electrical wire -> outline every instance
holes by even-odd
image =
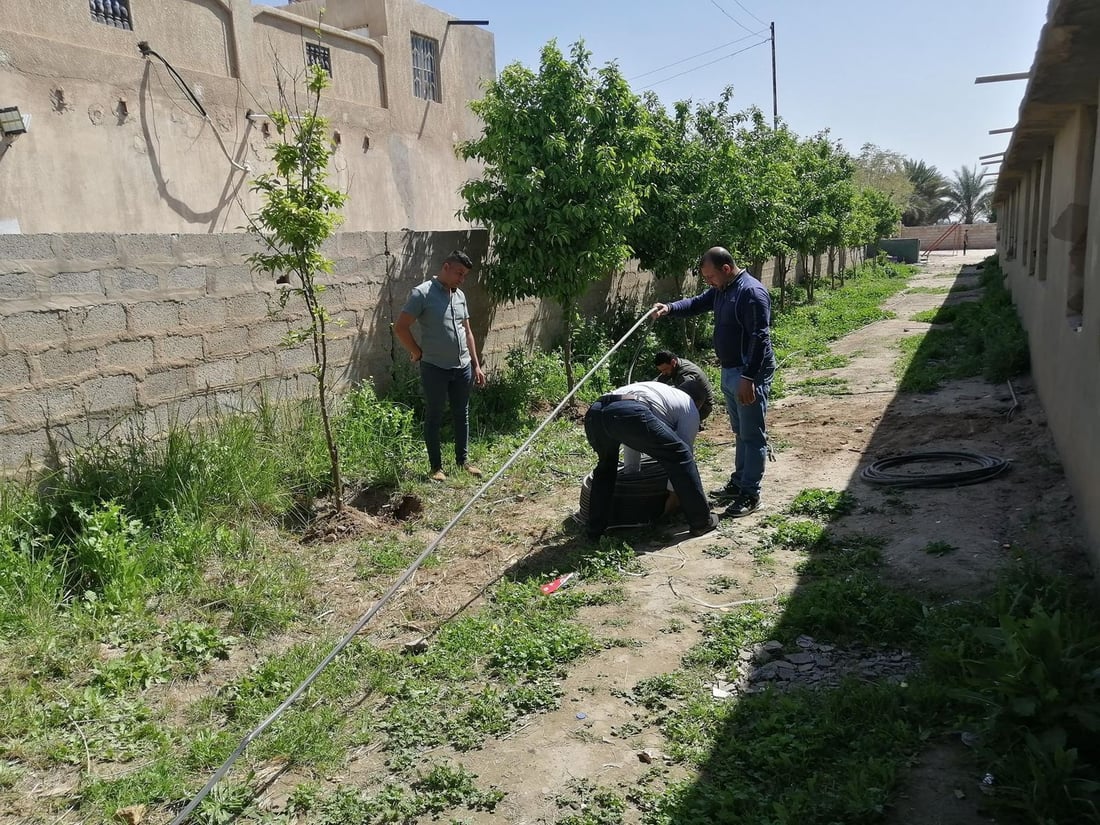
[[[192,103],[203,119],[211,128],[222,152],[233,168],[251,174],[251,167],[246,164],[241,164],[234,160],[226,147],[218,129],[211,119],[201,102],[175,68],[162,56],[150,47],[147,41],[141,41],[138,45],[140,53],[147,59],[151,56],[157,58],[165,67],[169,74],[186,97]]]
[[[744,11],[751,17],[762,25],[767,27],[769,24],[759,18],[738,0],[734,0],[735,4],[741,8]]]
[[[868,483],[903,488],[947,488],[980,483],[998,476],[1009,468],[1009,461],[998,457],[964,451],[928,451],[908,453],[876,461],[861,471],[860,478]],[[930,473],[916,473],[894,472],[895,468],[910,464],[947,463],[975,465],[972,469]]]
[[[300,698],[327,667],[355,638],[363,629],[408,582],[425,561],[435,552],[444,538],[458,523],[474,504],[519,458],[549,424],[558,416],[580,389],[645,322],[653,312],[652,307],[632,326],[576,384],[509,458],[474,494],[443,529],[410,564],[378,600],[341,639],[304,680],[263,720],[241,740],[237,747],[215,771],[206,784],[172,820],[170,825],[181,825],[226,774],[248,746],[254,741]]]
[[[638,91],[643,91],[671,80],[690,73],[710,66],[721,61],[726,60],[743,53],[751,49],[769,42],[767,38],[747,47],[709,62],[701,66],[695,67],[662,79],[643,87]]]
[[[716,47],[693,54],[693,55],[674,62],[633,76],[627,79],[629,83],[645,77],[699,58],[717,51],[724,49],[755,36],[763,35],[765,31],[760,31],[752,34],[743,36],[727,43],[722,44]]]
[[[710,0],[708,1],[725,16],[746,31],[751,33],[751,29],[743,24],[715,0]]]

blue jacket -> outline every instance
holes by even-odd
[[[771,310],[770,296],[763,284],[744,269],[736,279],[722,289],[712,288],[697,296],[680,300],[669,304],[669,316],[691,316],[714,310],[714,348],[722,368],[739,368],[744,376],[757,383],[768,380],[776,367],[770,337]]]

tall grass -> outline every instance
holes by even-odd
[[[49,472],[32,485],[10,481],[0,485],[0,630],[25,624],[28,605],[59,604],[90,592],[116,606],[149,595],[179,570],[194,571],[212,553],[231,552],[235,542],[224,539],[225,524],[246,530],[250,520],[270,520],[289,510],[296,496],[321,494],[327,490],[328,471],[319,417],[309,403],[279,408],[264,405],[256,414],[224,417],[192,427],[175,426],[162,437],[150,436],[136,426],[119,438],[75,449],[60,469]],[[411,410],[377,398],[368,385],[346,395],[335,419],[348,477],[369,486],[394,486],[404,478],[418,446]]]
[[[900,389],[909,392],[927,392],[937,389],[944,381],[980,376],[991,382],[999,383],[1027,372],[1030,365],[1028,339],[1019,319],[1009,291],[1004,285],[1004,276],[995,256],[986,261],[981,277],[983,292],[980,301],[963,303],[939,310],[930,320],[942,325],[929,330],[925,335],[906,339],[901,342],[902,355],[894,370],[900,377]]]

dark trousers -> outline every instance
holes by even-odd
[[[680,505],[691,528],[703,528],[709,523],[710,511],[690,447],[643,403],[630,400],[596,401],[585,415],[585,429],[587,440],[597,455],[598,463],[593,472],[589,503],[589,522],[587,529],[590,535],[602,534],[607,526],[617,477],[620,446],[624,444],[656,460],[665,472],[680,500]]]
[[[454,432],[456,462],[459,466],[465,465],[468,457],[468,411],[472,380],[472,371],[469,365],[453,369],[441,368],[425,362],[420,363],[420,373],[425,402],[424,437],[432,473],[442,468],[442,462],[440,434],[445,406],[449,400]]]

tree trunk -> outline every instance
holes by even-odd
[[[308,271],[303,260],[299,274],[303,283],[303,292],[312,323],[311,330],[314,359],[317,369],[317,381],[318,397],[324,435],[329,456],[332,486],[332,494],[334,509],[339,513],[343,508],[343,489],[338,448],[336,444],[329,412],[327,391],[328,363],[326,317],[324,308],[318,303],[312,275],[302,275]]]
[[[801,271],[802,280],[807,286],[807,298],[812,301],[812,283],[810,283],[810,273],[807,258],[807,253],[800,252],[797,257],[796,270],[796,276],[795,280],[798,284],[798,275]]]
[[[812,270],[810,276],[810,280],[809,299],[810,303],[814,303],[816,296],[815,288],[820,275],[821,256],[819,252],[815,251],[812,256]]]
[[[572,348],[573,326],[572,302],[566,302],[562,307],[563,312],[564,334],[564,361],[567,380],[567,390],[572,391],[575,384],[572,359]]]
[[[785,255],[781,254],[776,257],[775,279],[780,291],[780,311],[785,311],[786,307],[786,278],[788,270],[787,259]]]
[[[835,274],[836,276],[835,262],[837,251],[835,246],[828,247],[828,273],[830,280],[830,287],[835,289]]]
[[[751,265],[751,271],[757,279],[763,281],[762,272],[765,261],[763,258],[753,258]]]

